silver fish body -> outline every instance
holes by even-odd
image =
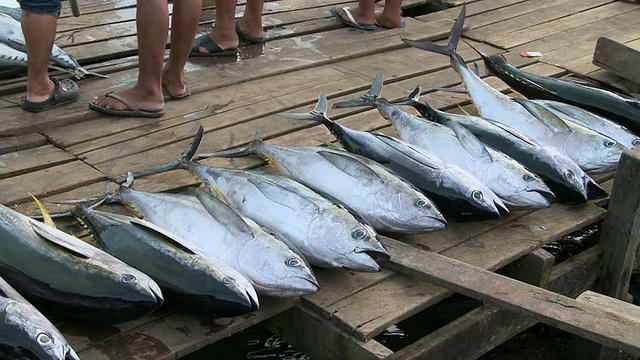
[[[485,184],[507,205],[517,207],[529,207],[533,208],[548,207],[555,198],[551,191],[538,176],[510,157],[501,152],[489,147],[484,148],[475,137],[467,140],[458,136],[447,126],[421,119],[413,115],[403,111],[388,103],[377,101],[376,106],[382,115],[392,122],[401,139],[415,146],[453,162],[469,171]],[[468,141],[472,145],[465,145],[463,141]]]
[[[4,280],[0,276],[0,359],[29,359],[52,360],[79,360],[78,356],[58,329],[36,308],[23,297]]]
[[[545,107],[568,123],[576,123],[602,134],[615,140],[627,148],[631,149],[640,146],[640,137],[625,127],[615,122],[595,113],[589,111],[577,106],[553,100],[531,100]]]
[[[121,186],[118,190],[117,195],[118,201],[123,204],[132,207],[148,221],[164,228],[182,238],[190,244],[190,248],[209,261],[215,262],[216,266],[220,268],[241,287],[246,295],[248,302],[256,305],[254,311],[259,307],[258,297],[255,289],[249,279],[227,261],[221,261],[212,247],[220,233],[225,234],[222,226],[218,223],[196,202],[165,193],[150,193],[131,189]]]
[[[234,316],[244,314],[253,310],[253,305],[243,289],[226,273],[214,263],[207,260],[188,247],[186,241],[160,227],[141,219],[77,206],[73,213],[82,223],[87,225],[100,248],[143,271],[154,279],[161,287],[166,299],[166,303],[176,312],[200,313],[209,316]]]
[[[129,321],[149,313],[161,305],[163,301],[162,293],[158,285],[147,275],[112,256],[70,235],[28,217],[4,206],[0,205],[0,275],[31,302],[35,305],[43,304],[65,316],[79,317],[84,320],[115,322]]]
[[[291,177],[317,191],[339,201],[368,221],[375,230],[382,232],[412,234],[425,232],[442,227],[445,222],[444,218],[432,201],[413,186],[376,162],[364,157],[342,150],[319,147],[293,147],[269,145],[256,138],[246,148],[236,149],[216,153],[215,156],[226,157],[242,156],[251,153],[261,156],[266,155],[270,160],[275,162],[276,168],[282,173]]]
[[[219,189],[233,208],[292,243],[312,265],[324,268],[346,268],[358,271],[379,271],[380,267],[374,258],[383,261],[388,259],[389,255],[377,239],[377,235],[371,227],[361,222],[345,209],[292,179],[283,175],[261,171],[217,168],[193,162],[185,163],[186,169],[202,181],[210,190]]]
[[[468,68],[464,61],[455,51],[463,28],[466,6],[463,4],[462,10],[449,36],[449,43],[445,46],[438,45],[428,41],[421,42],[402,39],[407,44],[421,49],[445,55],[450,57],[452,66],[462,79],[464,85],[481,117],[498,121],[518,129],[527,134],[558,148],[566,153],[585,171],[600,171],[611,170],[618,162],[624,147],[613,140],[596,132],[581,126],[569,128],[562,120],[549,111],[544,111],[536,104],[528,100],[511,98],[493,88],[479,77],[475,72]]]

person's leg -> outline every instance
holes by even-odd
[[[239,27],[242,34],[249,36],[253,38],[260,39],[264,37],[264,31],[262,23],[262,16],[264,5],[264,0],[247,0],[246,3],[245,11],[242,17],[239,21]]]
[[[164,59],[168,30],[168,5],[166,0],[146,0],[137,2],[136,21],[139,52],[139,71],[137,83],[133,87],[117,93],[117,95],[121,96],[140,109],[151,111],[162,110],[164,103],[161,85]],[[116,99],[106,96],[100,96],[92,100],[93,104],[103,108],[122,110],[127,109],[126,105]]]
[[[380,26],[387,28],[397,28],[402,26],[402,22],[401,15],[402,9],[401,11],[402,0],[385,0],[384,11],[378,16],[377,21]]]
[[[185,94],[188,90],[184,81],[184,68],[192,48],[197,29],[202,7],[202,0],[179,0],[174,2],[171,30],[171,48],[169,57],[164,67],[162,78],[163,83],[172,94],[180,95]]]
[[[23,11],[22,16],[22,28],[27,46],[28,69],[27,76],[27,92],[26,99],[32,102],[40,102],[48,99],[54,91],[54,83],[50,80],[48,70],[49,60],[52,48],[55,38],[57,23],[57,17],[52,14],[40,14],[27,11]]]
[[[236,48],[239,44],[239,40],[235,30],[235,22],[236,0],[215,0],[216,10],[216,16],[214,26],[207,36],[217,44],[221,49],[226,50]],[[205,47],[201,46],[197,50],[202,53],[208,53],[209,51]]]

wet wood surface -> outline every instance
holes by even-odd
[[[135,1],[86,1],[80,2],[82,16],[75,18],[66,6],[59,21],[56,43],[93,71],[110,76],[106,79],[90,77],[78,80],[82,93],[76,103],[39,114],[25,113],[18,105],[25,91],[25,70],[0,71],[0,202],[31,215],[38,211],[28,193],[48,201],[100,196],[123,180],[123,174],[176,160],[200,124],[206,133],[198,152],[210,152],[245,144],[258,132],[270,143],[286,145],[315,145],[336,140],[323,126],[279,118],[277,112],[310,112],[321,91],[328,96],[329,105],[365,94],[379,68],[385,75],[384,98],[401,99],[416,85],[422,85],[422,99],[440,109],[458,113],[460,107],[474,112],[467,96],[432,89],[459,85],[460,81],[446,57],[405,46],[401,38],[445,41],[462,2],[450,1],[451,7],[433,13],[405,16],[406,28],[368,32],[343,27],[327,12],[332,5],[355,5],[339,0],[306,1],[288,0],[267,1],[263,20],[268,41],[262,45],[242,46],[238,59],[192,58],[187,65],[186,78],[193,95],[184,100],[165,102],[166,115],[159,119],[114,118],[91,111],[86,104],[94,96],[132,86],[137,76],[137,43],[135,28]],[[317,270],[321,291],[301,299],[267,299],[259,312],[232,319],[206,319],[163,312],[129,323],[105,328],[66,323],[60,325],[81,357],[96,359],[119,358],[114,348],[134,358],[177,358],[292,308],[304,306],[303,318],[328,320],[328,328],[358,343],[357,348],[377,354],[373,358],[389,355],[377,345],[363,345],[390,325],[409,317],[450,295],[453,291],[389,268],[373,274],[336,270]],[[531,73],[559,77],[578,73],[619,85],[622,79],[591,64],[596,39],[603,35],[623,43],[640,39],[640,6],[611,0],[565,1],[484,0],[467,2],[464,38],[477,49],[490,54],[503,53],[511,63]],[[436,253],[492,272],[568,233],[604,218],[606,200],[581,205],[557,204],[541,211],[518,210],[500,220],[465,223],[450,222],[443,231],[394,238],[415,249]],[[369,108],[329,109],[329,117],[350,128],[396,135],[388,121]],[[187,171],[177,170],[135,180],[135,189],[147,191],[180,191],[197,185]],[[266,166],[256,158],[203,160],[206,165],[245,168]],[[210,30],[216,7],[206,0],[199,32]],[[461,41],[458,51],[468,63],[479,62],[477,53]],[[491,85],[504,92],[510,91],[504,82],[482,74]],[[430,1],[404,0],[403,6],[407,12]],[[541,51],[544,56],[534,59],[520,57],[520,51]],[[575,277],[577,294],[593,279]],[[86,236],[73,222],[67,222],[61,228]],[[69,205],[50,205],[50,212],[68,211]],[[610,175],[599,179],[610,186]],[[237,16],[244,10],[240,2]]]

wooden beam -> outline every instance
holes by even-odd
[[[593,56],[593,64],[616,74],[637,84],[640,84],[640,51],[605,37],[600,37],[597,41],[595,50]],[[640,47],[640,42],[637,46]]]
[[[539,248],[500,269],[500,273],[511,278],[519,280],[529,284],[539,286],[543,288],[548,288],[549,278],[555,261],[555,257],[544,249]]]
[[[520,314],[532,317],[538,321],[611,347],[617,348],[635,355],[640,355],[640,324],[625,323],[596,307],[578,302],[571,298],[494,273],[438,254],[423,251],[389,238],[381,238],[392,257],[386,266],[396,271],[429,281],[457,292]]]

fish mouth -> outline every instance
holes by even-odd
[[[66,347],[65,349],[64,356],[64,360],[80,360],[78,356],[75,352],[71,347]]]
[[[257,299],[253,299],[255,298],[248,292],[244,293],[249,301],[248,307],[250,310],[248,311],[254,311],[258,310],[259,306]]]
[[[390,259],[390,255],[385,251],[371,250],[363,250],[361,251],[357,251],[355,252],[363,253],[367,255],[374,260],[377,264],[388,261]]]
[[[590,178],[587,183],[587,198],[590,200],[606,198],[609,195],[607,191],[603,189],[600,185]]]

